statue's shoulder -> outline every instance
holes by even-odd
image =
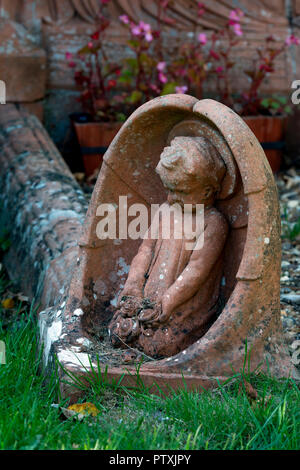
[[[228,231],[228,223],[224,215],[214,207],[210,209],[205,214],[204,222],[206,230],[207,229],[212,232],[216,233],[220,231],[227,233]]]

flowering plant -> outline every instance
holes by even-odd
[[[217,32],[212,34],[209,41],[205,33],[197,35],[198,45],[189,45],[188,50],[192,53],[187,60],[178,59],[185,65],[186,71],[181,75],[196,78],[187,83],[185,89],[195,93],[198,98],[202,98],[203,84],[206,79],[214,76],[216,80],[216,86],[219,96],[219,100],[228,106],[233,108],[241,115],[251,115],[266,114],[270,115],[279,114],[286,114],[292,111],[287,104],[287,99],[282,96],[263,97],[259,94],[262,85],[268,76],[275,72],[275,61],[290,45],[300,45],[300,39],[292,35],[287,37],[285,41],[278,40],[273,36],[266,37],[264,45],[257,49],[257,54],[252,60],[252,67],[247,68],[242,71],[248,78],[248,87],[240,94],[234,94],[231,88],[232,79],[230,75],[231,71],[236,65],[234,58],[234,48],[239,44],[243,34],[241,23],[244,14],[240,9],[230,10],[228,21],[224,28]],[[199,16],[205,14],[205,6],[198,2]],[[202,50],[199,54],[199,44],[207,47],[206,53]],[[191,64],[191,71],[187,68]]]
[[[124,66],[119,81],[127,87],[127,96],[125,101],[133,104],[137,106],[150,99],[160,95],[175,92],[175,84],[170,82],[168,75],[168,70],[167,63],[164,58],[164,50],[162,41],[163,31],[163,24],[173,24],[173,21],[167,17],[167,12],[171,2],[170,0],[156,0],[157,10],[157,20],[156,27],[153,29],[150,24],[140,21],[137,25],[128,15],[121,15],[119,19],[129,32],[130,38],[127,43],[133,55],[124,59]]]
[[[292,35],[287,37],[284,43],[278,43],[273,35],[266,37],[264,46],[257,50],[257,57],[253,61],[253,67],[244,71],[244,73],[250,78],[248,88],[242,93],[238,101],[239,111],[240,115],[246,115],[269,114],[279,114],[288,113],[292,110],[287,104],[287,99],[284,97],[272,97],[264,98],[259,95],[259,90],[262,84],[268,75],[275,72],[275,62],[278,56],[282,54],[285,50],[293,44],[298,46],[300,43],[300,39]]]
[[[207,80],[214,79],[219,100],[237,111],[240,115],[274,114],[285,113],[291,111],[284,97],[260,97],[261,86],[269,75],[275,72],[275,64],[278,57],[290,46],[300,44],[300,39],[291,34],[283,43],[272,36],[266,37],[264,45],[258,49],[250,67],[242,71],[248,79],[247,89],[238,94],[234,94],[231,87],[232,81],[232,70],[237,66],[233,51],[243,38],[242,21],[244,14],[240,9],[231,10],[224,28],[209,35],[195,27],[191,41],[179,44],[175,55],[171,58],[166,53],[163,41],[163,25],[174,26],[174,20],[168,17],[169,8],[173,0],[153,0],[157,7],[157,20],[155,26],[142,21],[136,22],[126,14],[119,17],[121,23],[129,33],[127,44],[131,54],[123,60],[122,64],[114,64],[108,60],[103,45],[105,35],[110,23],[104,14],[105,5],[111,0],[100,0],[101,7],[97,29],[91,36],[88,44],[81,49],[74,58],[72,54],[67,53],[68,64],[75,69],[75,82],[81,90],[80,100],[84,109],[90,113],[94,120],[111,121],[123,121],[132,111],[143,103],[157,96],[172,93],[192,93],[199,99],[203,98],[204,85]],[[206,8],[203,3],[197,1],[197,13],[199,18],[206,14]]]
[[[105,52],[103,45],[107,29],[109,28],[110,22],[104,14],[104,9],[110,0],[101,0],[96,30],[90,37],[89,42],[74,55],[67,51],[66,57],[69,67],[74,68],[74,78],[76,84],[81,91],[79,99],[82,105],[83,110],[89,114],[94,120],[109,121],[122,120],[123,115],[121,111],[120,101],[114,99],[114,94],[113,92],[117,85],[117,81],[121,71],[120,65],[110,62]]]

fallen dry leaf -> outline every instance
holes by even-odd
[[[2,301],[2,307],[6,309],[10,309],[14,308],[15,304],[14,300],[11,298],[7,298]]]
[[[100,412],[94,404],[89,402],[85,402],[87,403],[79,403],[71,405],[67,408],[61,408],[62,413],[63,413],[66,418],[74,417],[76,419],[80,421],[86,417],[96,417]]]
[[[92,403],[88,402],[84,403],[79,403],[71,405],[68,408],[62,407],[58,404],[51,404],[51,407],[58,409],[62,414],[65,418],[69,419],[70,418],[74,418],[80,421],[86,417],[96,417],[100,412],[96,406]]]

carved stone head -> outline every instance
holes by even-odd
[[[226,169],[223,161],[219,153],[210,141],[203,137],[175,137],[171,142],[170,146],[164,148],[157,166],[156,171],[159,175],[165,187],[169,192],[169,203],[199,203],[214,199],[220,190],[222,181],[224,177]]]

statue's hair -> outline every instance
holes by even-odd
[[[226,167],[220,154],[213,144],[206,137],[188,137],[180,136],[174,138],[171,143],[184,148],[188,146],[190,152],[186,152],[185,157],[178,151],[178,158],[173,158],[172,161],[168,161],[168,167],[174,165],[174,167],[180,164],[183,172],[187,175],[189,179],[199,180],[203,181],[203,165],[205,168],[205,184],[211,185],[216,191],[219,191],[226,171]],[[194,148],[195,152],[190,151]],[[202,171],[200,173],[200,166]]]

